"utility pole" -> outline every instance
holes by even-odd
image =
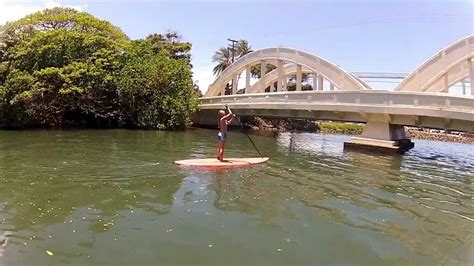
[[[231,49],[232,55],[232,63],[233,63],[235,58],[234,57],[235,48],[235,44],[239,42],[236,40],[235,40],[228,38],[228,41],[232,42],[232,51]]]
[[[229,40],[232,44],[231,52],[232,56],[232,61],[230,62],[234,63],[235,59],[235,44],[239,42],[236,40],[235,40],[228,38],[228,42]],[[232,82],[232,91],[234,91],[236,84],[234,84],[235,80],[233,77]]]

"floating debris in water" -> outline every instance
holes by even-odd
[[[209,249],[210,248],[214,246],[211,244],[208,245]]]
[[[54,254],[54,253],[48,250],[46,250],[46,252],[49,256],[53,256]]]
[[[281,252],[283,250],[281,248],[277,248],[277,251]]]
[[[109,227],[114,225],[114,223],[112,222],[107,222],[109,223],[104,223],[103,226],[104,231],[106,231]]]

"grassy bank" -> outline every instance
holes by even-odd
[[[321,122],[317,125],[319,125],[319,131],[323,133],[342,134],[347,134],[354,135],[361,134],[363,130],[364,125],[360,124],[349,123],[337,122]]]
[[[282,119],[272,119],[256,117],[252,117],[243,121],[244,124],[253,131],[270,131],[274,132],[291,131],[299,131],[316,132],[338,134],[343,134],[354,135],[361,134],[364,126],[363,124],[348,123],[340,122],[321,121],[317,121],[306,119],[292,119],[288,118]]]

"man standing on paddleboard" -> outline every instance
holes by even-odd
[[[228,114],[223,110],[219,110],[218,117],[218,127],[219,131],[217,136],[219,141],[217,153],[218,153],[217,159],[222,162],[223,160],[225,144],[227,131],[227,127],[235,117],[235,113],[234,115],[231,110],[227,105],[226,107]]]

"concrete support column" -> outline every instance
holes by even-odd
[[[391,141],[405,139],[406,137],[405,132],[403,126],[389,124],[388,122],[382,121],[375,121],[369,120],[365,126],[362,134],[361,135],[362,138],[366,138]]]
[[[266,62],[264,61],[262,61],[261,66],[260,79],[262,86],[263,87],[259,90],[262,92],[265,92],[265,83],[266,67]]]
[[[449,91],[449,87],[448,76],[446,72],[443,76],[443,92],[448,93]]]
[[[469,70],[470,76],[469,74],[470,79],[471,95],[474,96],[474,63],[474,59],[470,59],[472,60],[469,60]]]
[[[232,84],[232,95],[235,95],[237,91],[238,81],[238,75],[234,75],[233,77]]]
[[[330,83],[330,90],[333,91],[334,89],[334,84],[332,83]]]
[[[317,73],[313,73],[313,82],[312,86],[314,91],[318,90],[317,85],[318,75]]]
[[[397,153],[402,153],[414,147],[414,143],[406,137],[404,126],[391,124],[387,121],[374,119],[374,120],[369,119],[360,137],[354,137],[349,141],[344,143],[344,148],[361,149],[372,151],[387,151]]]
[[[283,77],[283,81],[282,79],[283,83],[282,81],[283,85],[283,91],[288,91],[287,84],[288,82],[287,81],[288,77],[286,75],[284,76]]]
[[[324,88],[324,80],[322,75],[320,73],[318,76],[318,90],[322,91]]]
[[[418,92],[421,89],[421,85],[420,78],[419,70],[417,70],[415,74],[415,80],[416,82],[414,87],[415,87]]]
[[[250,90],[250,84],[251,70],[250,66],[247,66],[246,69],[246,83],[245,87],[246,93]]]
[[[276,91],[281,91],[282,89],[283,70],[283,60],[278,60],[277,67],[277,72],[278,76],[277,85]]]
[[[296,82],[296,91],[301,91],[302,89],[302,67],[301,65],[297,65],[297,69]]]
[[[462,80],[462,95],[466,95],[467,94],[465,80]]]

